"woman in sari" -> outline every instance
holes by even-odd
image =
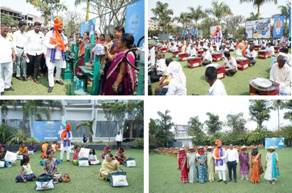
[[[240,173],[242,177],[242,180],[246,179],[247,180],[248,180],[249,168],[249,153],[245,150],[247,150],[247,147],[246,146],[242,146],[241,149],[241,151],[239,155],[240,169]]]
[[[133,52],[127,52],[133,47],[134,43],[134,37],[130,34],[125,33],[122,37],[118,45],[119,51],[116,55],[112,55],[106,47],[105,50],[106,56],[111,62],[105,74],[105,80],[102,86],[102,95],[133,95],[135,90],[136,84],[136,79],[135,60],[135,56]]]
[[[279,173],[278,159],[278,155],[275,151],[275,147],[274,146],[270,146],[266,155],[266,170],[264,176],[264,178],[272,184],[276,184],[275,183],[280,174]]]
[[[60,182],[59,181],[61,177],[62,176],[58,173],[57,168],[58,163],[56,159],[54,157],[54,151],[52,150],[48,150],[47,155],[47,161],[46,159],[44,168],[45,174],[49,175],[53,177],[54,183]]]
[[[79,42],[78,59],[76,70],[76,72],[75,72],[77,76],[82,76],[83,74],[81,68],[81,67],[85,65],[85,59],[84,61],[85,56],[85,52],[86,46],[87,48],[90,44],[89,39],[89,34],[88,32],[84,32],[83,35],[83,39]]]
[[[195,183],[193,182],[197,181],[197,174],[196,159],[196,155],[194,147],[191,147],[189,150],[188,154],[187,152],[187,159],[189,172],[188,175],[189,183]]]
[[[208,178],[209,182],[214,182],[215,180],[215,167],[213,155],[213,148],[212,146],[208,146],[207,153],[207,160],[208,174]]]
[[[179,169],[181,173],[180,178],[183,183],[187,183],[188,181],[188,175],[187,160],[187,156],[185,150],[182,148],[181,148],[178,153],[178,169]]]
[[[206,157],[204,147],[200,146],[198,149],[198,152],[196,156],[198,171],[198,179],[199,183],[203,183],[207,182],[207,155]]]
[[[252,150],[250,162],[251,164],[251,168],[250,181],[254,184],[256,184],[260,182],[260,177],[262,173],[261,156],[262,155],[258,152],[258,148],[256,147]]]
[[[105,158],[102,163],[99,174],[99,179],[102,180],[108,180],[109,175],[113,172],[117,171],[119,168],[119,163],[118,161],[114,159],[113,155],[110,153],[106,155]]]

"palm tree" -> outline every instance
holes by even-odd
[[[272,103],[272,109],[277,111],[278,127],[278,134],[280,130],[280,110],[284,108],[285,106],[284,102],[281,100],[274,100]]]
[[[194,19],[195,25],[196,28],[199,20],[204,18],[208,16],[207,15],[202,9],[202,6],[198,6],[195,10],[193,7],[189,7],[190,13],[190,17],[193,21]]]
[[[220,24],[222,19],[227,16],[230,15],[232,15],[232,12],[229,6],[223,2],[219,2],[216,1],[212,2],[212,8],[207,10],[207,13],[211,14],[217,18],[218,25],[219,24]]]
[[[273,3],[277,4],[277,0],[240,0],[241,3],[248,2],[252,2],[255,7],[256,5],[257,9],[257,15],[259,18],[260,14],[260,7],[267,2],[275,2]]]
[[[156,3],[156,7],[151,9],[155,17],[158,21],[159,22],[159,26],[161,26],[162,30],[163,31],[167,31],[167,27],[171,21],[171,17],[173,14],[173,10],[168,8],[169,6],[169,4],[167,3],[163,3],[159,1]]]
[[[288,26],[288,20],[290,15],[289,13],[289,9],[291,9],[291,5],[288,3],[285,5],[281,5],[277,7],[280,9],[281,13],[281,15],[285,16],[285,27]],[[286,28],[285,33],[286,35],[286,31],[288,34],[288,28]]]
[[[186,29],[191,20],[190,15],[190,14],[186,12],[182,12],[179,17],[175,17],[174,20],[175,21],[177,21],[182,24],[182,28],[185,29]]]
[[[90,6],[90,2],[93,0],[75,0],[75,6],[79,5],[84,2],[86,3],[86,21],[90,20],[89,19]]]
[[[259,15],[253,12],[251,12],[249,18],[247,18],[247,21],[251,21],[259,19]]]

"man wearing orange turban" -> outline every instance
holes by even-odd
[[[44,41],[47,48],[46,57],[46,63],[48,70],[48,80],[49,84],[48,93],[51,93],[53,89],[54,85],[55,82],[61,85],[65,84],[62,82],[61,77],[62,68],[66,68],[65,53],[68,42],[67,37],[64,35],[63,30],[63,23],[61,19],[57,17],[54,20],[54,24],[53,29],[48,32],[45,37],[45,41]],[[56,67],[56,73],[54,78],[54,71]]]
[[[66,157],[68,162],[69,160],[70,162],[70,156],[71,144],[72,136],[71,127],[72,127],[70,123],[68,122],[66,125],[65,129],[61,132],[60,136],[61,140],[61,150],[60,159],[63,160],[64,153],[66,150],[67,157]]]
[[[215,148],[213,152],[213,156],[215,161],[215,169],[216,173],[218,173],[219,180],[218,182],[224,181],[224,183],[227,183],[226,178],[226,168],[227,170],[226,163],[226,152],[222,146],[222,141],[219,139],[218,138],[215,142],[216,147]]]

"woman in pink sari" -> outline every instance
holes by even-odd
[[[188,183],[188,171],[187,160],[187,156],[186,151],[182,148],[181,148],[178,153],[178,168],[181,172],[181,174],[180,178],[183,183]]]
[[[105,49],[107,58],[112,61],[111,62],[107,71],[105,75],[105,80],[102,86],[102,95],[133,95],[135,90],[136,84],[135,58],[134,52],[127,52],[133,47],[134,41],[134,37],[130,34],[125,33],[122,37],[118,44],[118,48],[119,52],[112,56],[107,49]]]

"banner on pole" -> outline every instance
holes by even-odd
[[[269,38],[271,37],[271,33],[270,18],[264,18],[266,19],[262,19],[253,21],[247,21],[246,24],[245,28],[246,32],[246,38],[249,39],[256,38],[254,39]]]
[[[273,19],[274,23],[273,21],[273,38],[280,38],[284,35],[285,23],[285,16],[276,15],[278,16],[274,16]]]
[[[271,146],[273,146],[277,148],[282,148],[285,146],[284,142],[284,138],[265,138],[265,147],[266,149],[270,147]]]
[[[133,3],[127,6],[126,10],[125,29],[126,33],[129,33],[133,35],[135,40],[135,42],[136,46],[138,42],[144,35],[144,1],[142,0],[138,0]],[[144,43],[144,39],[139,45],[141,48]]]

